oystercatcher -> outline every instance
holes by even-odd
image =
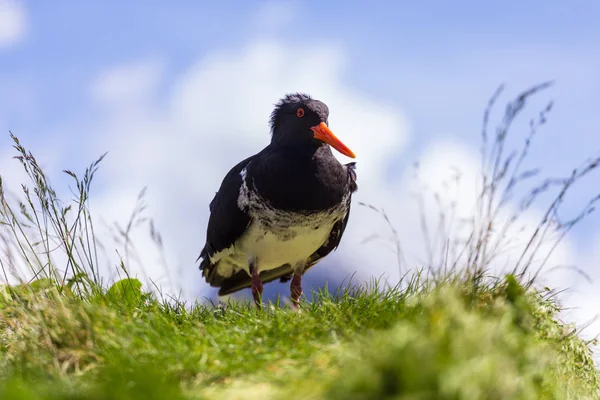
[[[304,273],[338,246],[348,221],[352,194],[357,190],[355,163],[342,165],[333,155],[331,147],[348,157],[355,158],[354,153],[336,137],[328,127],[329,110],[326,104],[305,94],[296,93],[287,95],[276,104],[270,118],[271,142],[262,151],[241,161],[228,172],[209,207],[210,214],[205,245],[198,258],[203,276],[211,286],[220,288],[219,295],[226,295],[251,286],[256,306],[261,307],[263,284],[279,278],[282,283],[291,279],[290,290],[294,307],[298,306],[302,291],[301,280]]]

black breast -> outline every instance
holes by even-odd
[[[278,209],[290,211],[320,211],[339,205],[350,191],[351,182],[344,166],[337,161],[326,144],[310,151],[301,151],[297,149],[281,147],[267,147],[262,155],[252,162],[248,167],[248,177],[251,178],[251,183],[261,197],[268,200],[271,206]]]

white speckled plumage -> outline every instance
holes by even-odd
[[[230,247],[214,254],[211,258],[211,263],[219,263],[219,273],[227,278],[242,269],[249,273],[250,259],[255,262],[259,273],[263,271],[277,268],[285,264],[289,264],[296,270],[301,273],[307,259],[328,240],[333,225],[344,216],[348,209],[347,197],[339,204],[329,209],[317,212],[300,212],[286,211],[274,208],[254,190],[250,190],[245,167],[240,173],[242,180],[238,197],[238,207],[242,210],[246,210],[253,220],[244,234]]]

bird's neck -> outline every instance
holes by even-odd
[[[285,147],[281,146],[271,147],[264,159],[253,163],[249,171],[254,187],[261,196],[268,199],[273,207],[282,209],[295,210],[321,210],[330,208],[340,203],[348,192],[348,184],[347,173],[343,166],[335,159],[328,145],[324,144],[316,147],[306,146],[295,146]]]
[[[275,144],[275,146],[284,152],[300,160],[311,161],[316,157],[325,159],[334,157],[330,147],[326,144],[320,141],[315,140],[314,142],[304,143],[300,145],[298,144]]]

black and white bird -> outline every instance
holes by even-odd
[[[271,141],[262,151],[241,161],[228,172],[209,207],[210,214],[205,245],[198,259],[203,276],[211,286],[220,288],[219,295],[226,295],[251,286],[255,302],[260,308],[263,284],[279,278],[282,283],[291,279],[290,289],[292,302],[296,307],[302,294],[301,278],[306,271],[338,247],[348,221],[352,194],[357,190],[354,163],[343,165],[334,157],[330,147],[349,157],[355,158],[354,153],[336,137],[328,127],[329,110],[326,104],[307,95],[297,93],[287,95],[277,103],[270,119]]]

